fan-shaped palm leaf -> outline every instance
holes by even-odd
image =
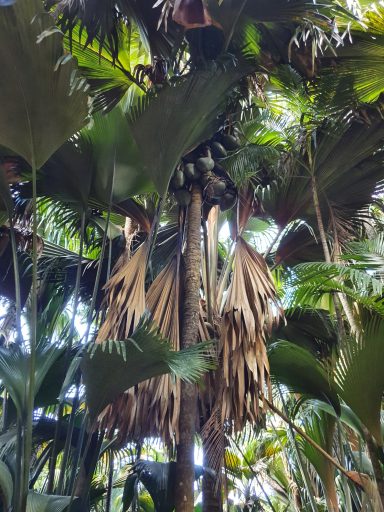
[[[196,381],[208,370],[213,367],[212,361],[207,358],[207,344],[200,344],[183,351],[176,352],[171,350],[169,345],[157,333],[157,327],[149,322],[143,322],[127,341],[106,341],[102,343],[90,345],[81,364],[86,391],[86,399],[91,417],[94,421],[105,407],[112,402],[126,390],[144,380],[171,372],[180,378],[189,381]],[[114,378],[110,379],[111,372],[113,372]]]
[[[376,440],[379,445],[383,446],[383,441],[380,423],[381,402],[384,389],[384,374],[382,370],[384,362],[384,352],[381,347],[384,334],[384,319],[376,315],[363,317],[361,340],[347,340],[342,346],[340,358],[336,370],[336,381],[340,396],[358,417]]]
[[[271,377],[277,382],[286,386],[290,389],[295,392],[311,395],[332,405],[336,412],[340,414],[340,404],[336,389],[331,376],[328,375],[324,367],[309,351],[302,347],[286,341],[279,341],[271,344],[268,348],[268,355],[270,366]]]
[[[170,178],[182,156],[187,152],[209,137],[217,128],[218,121],[217,117],[221,110],[226,96],[237,81],[251,70],[250,64],[239,63],[238,65],[230,65],[224,69],[213,63],[211,70],[196,71],[172,85],[165,86],[155,98],[144,102],[136,109],[130,117],[131,131],[140,153],[140,157],[148,178],[152,179],[160,195],[164,194],[167,189]]]
[[[29,354],[17,345],[14,345],[8,349],[0,348],[0,377],[12,400],[20,416],[22,415],[25,408],[27,393],[25,386],[25,377],[28,373],[29,363]],[[64,349],[42,343],[37,346],[36,353],[35,382],[35,395],[39,390],[45,377],[54,363],[60,356]]]
[[[0,101],[3,106],[0,121],[0,143],[22,156],[31,164],[39,168],[63,142],[85,123],[88,111],[87,96],[83,91],[80,84],[73,84],[75,70],[74,61],[68,58],[63,59],[62,37],[56,29],[50,34],[38,39],[43,31],[51,31],[53,24],[49,16],[43,12],[42,3],[38,0],[19,0],[9,7],[0,9],[0,64],[3,76],[8,78],[0,83]]]

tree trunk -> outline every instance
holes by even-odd
[[[197,344],[199,318],[199,299],[201,252],[201,207],[202,203],[201,190],[198,185],[193,185],[191,202],[188,211],[188,219],[185,256],[185,281],[181,349]],[[176,512],[194,512],[194,441],[197,405],[197,390],[194,384],[181,382],[179,433],[179,443],[177,447],[177,471],[175,495]]]
[[[202,487],[202,512],[222,512],[223,509],[222,506],[221,494],[220,489],[221,485],[216,485],[215,479],[207,472],[203,474]],[[206,460],[205,453],[205,447],[203,442],[204,461],[203,463],[204,467],[208,467],[210,463]]]

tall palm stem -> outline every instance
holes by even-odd
[[[15,232],[14,221],[12,216],[12,212],[9,212],[10,234],[12,254],[13,266],[14,270],[15,290],[16,321],[17,343],[22,344],[21,316],[21,289],[19,268],[17,254],[17,246]]]
[[[340,471],[340,473],[347,477],[351,482],[356,483],[346,469],[333,457],[312,439],[304,430],[299,427],[291,420],[281,411],[276,407],[266,398],[260,396],[260,399],[263,399],[271,411],[277,414],[283,421],[289,425],[302,437],[313,447],[320,453]]]
[[[303,460],[302,455],[298,446],[297,442],[292,426],[288,423],[288,433],[299,468],[300,472],[302,476],[305,488],[307,492],[312,512],[317,512],[318,508],[314,496],[313,488],[308,471]],[[280,397],[282,401],[283,407],[286,414],[287,414],[287,408],[285,400],[279,385],[278,389]]]
[[[188,210],[187,232],[185,256],[185,278],[183,320],[181,343],[181,348],[186,348],[197,344],[199,320],[199,299],[201,255],[201,215],[202,197],[201,190],[198,185],[194,185],[191,194],[192,198]],[[179,433],[179,442],[177,448],[177,472],[175,494],[176,512],[194,512],[194,495],[193,491],[194,481],[194,442],[197,402],[197,392],[195,384],[188,383],[181,381]]]
[[[81,276],[84,243],[86,212],[84,208],[81,215],[81,221],[80,242],[74,293],[74,302],[72,315],[68,339],[68,345],[66,349],[66,366],[68,366],[72,348],[75,325],[75,320],[78,308]],[[49,469],[47,489],[49,494],[53,492],[55,470],[58,453],[58,445],[63,422],[64,402],[64,398],[59,405],[56,424],[54,441],[51,455],[49,463]],[[63,459],[62,467],[60,471],[58,488],[62,487],[63,483],[65,468],[67,461],[67,455]],[[68,450],[69,453],[70,440],[68,436],[72,436],[73,427],[69,426],[67,432],[67,436],[65,444],[65,455]],[[73,415],[71,414],[71,420]]]
[[[319,233],[324,255],[325,260],[328,264],[332,262],[331,256],[328,245],[323,221],[322,216],[318,194],[316,179],[313,173],[311,179],[312,191],[312,195],[316,216]],[[359,329],[353,316],[353,314],[345,297],[343,294],[338,294],[337,296],[342,306],[352,332],[359,333]],[[338,305],[336,299],[335,302],[335,308],[337,311]]]
[[[30,343],[29,374],[26,380],[26,401],[25,410],[22,419],[22,432],[23,442],[21,466],[21,505],[20,512],[25,512],[27,505],[27,498],[29,490],[29,481],[30,463],[32,452],[32,429],[34,404],[35,386],[36,349],[37,341],[37,170],[34,155],[32,161],[32,254],[32,276],[30,324]]]

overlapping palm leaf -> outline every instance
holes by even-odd
[[[3,106],[0,122],[0,143],[14,151],[38,168],[77,130],[85,124],[88,112],[88,98],[81,83],[75,82],[76,68],[73,59],[63,58],[62,36],[56,29],[52,30],[53,20],[43,12],[42,5],[38,0],[20,0],[11,6],[2,8],[0,20],[0,63],[3,75],[8,78],[0,83],[0,101]],[[39,38],[44,31],[51,33]]]
[[[176,376],[188,381],[196,381],[202,376],[204,372],[212,368],[212,362],[207,355],[207,345],[200,344],[190,349],[177,352],[172,350],[167,342],[158,333],[158,328],[151,322],[147,321],[140,324],[131,336],[125,341],[107,341],[97,344],[90,344],[81,364],[86,391],[86,399],[91,417],[94,421],[100,413],[126,390],[147,379],[168,373],[172,373]],[[112,372],[114,379],[109,378]]]

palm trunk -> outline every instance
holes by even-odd
[[[203,498],[202,503],[202,512],[222,512],[223,508],[221,499],[220,486],[216,485],[215,480],[208,472],[205,472],[203,476],[202,485],[202,494]],[[204,465],[206,468],[209,464],[205,457],[206,447],[203,442],[204,461]]]
[[[201,207],[202,203],[201,190],[198,185],[193,185],[192,196],[188,212],[188,219],[185,258],[185,281],[182,334],[181,339],[181,348],[186,348],[197,343],[199,319],[199,301],[201,250]],[[179,442],[177,448],[177,473],[175,495],[176,512],[194,512],[194,441],[197,405],[197,390],[194,384],[181,382],[179,433]]]

